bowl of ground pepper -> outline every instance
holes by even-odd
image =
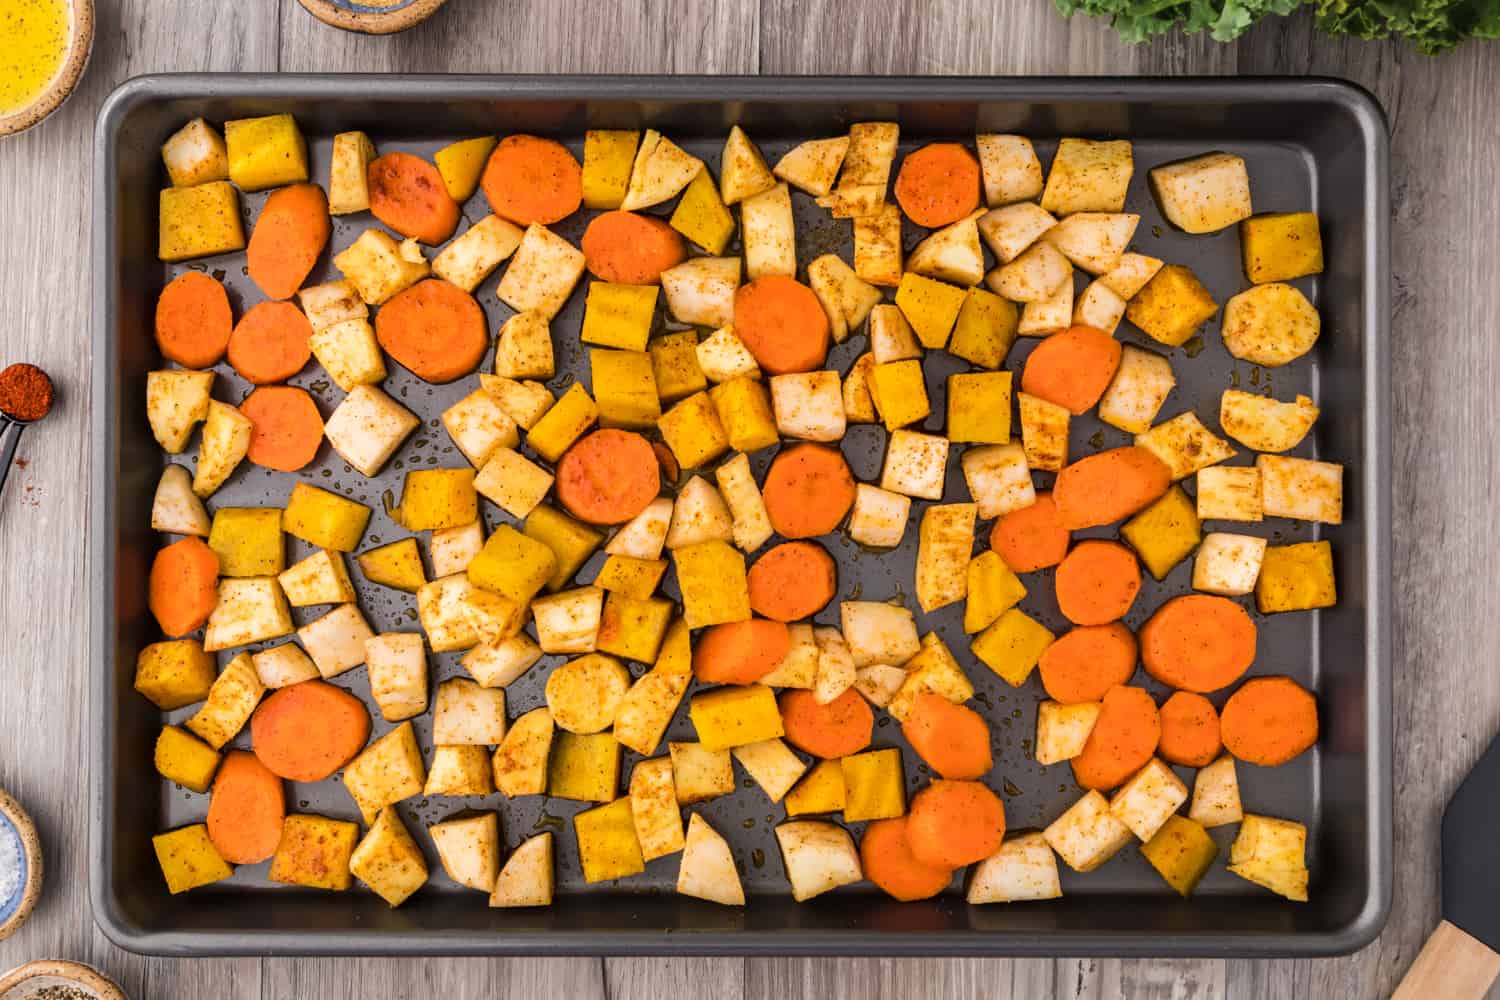
[[[33,961],[0,977],[0,1000],[128,1000],[122,989],[110,979],[91,967],[77,962],[54,960]]]

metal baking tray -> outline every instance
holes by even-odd
[[[189,75],[139,78],[122,85],[102,107],[95,139],[93,332],[91,898],[96,919],[110,939],[132,950],[161,954],[528,954],[1315,955],[1355,951],[1383,926],[1391,891],[1387,285],[1387,126],[1369,95],[1341,81],[1310,79],[996,79]],[[957,885],[933,902],[891,903],[865,882],[800,905],[790,900],[772,830],[783,813],[752,786],[703,806],[707,819],[730,839],[751,900],[741,911],[675,896],[676,858],[653,861],[642,876],[592,887],[582,883],[569,818],[583,806],[555,800],[409,800],[400,810],[429,853],[433,882],[396,911],[362,888],[337,895],[271,885],[264,865],[243,867],[229,881],[174,898],[166,893],[149,842],[154,833],[204,817],[207,798],[163,783],[151,767],[151,746],[164,716],[130,689],[135,653],[156,636],[144,599],[147,565],[160,540],[149,530],[148,508],[162,459],[143,417],[144,373],[159,364],[151,331],[155,294],[182,266],[164,266],[155,257],[157,190],[165,183],[158,144],[189,117],[222,120],[290,111],[310,139],[314,179],[326,178],[331,135],[362,128],[384,149],[429,153],[458,136],[524,130],[558,137],[579,154],[587,127],[657,127],[715,167],[728,126],[742,123],[772,159],[802,139],[840,133],[854,120],[899,120],[903,152],[931,139],[971,140],[976,131],[1016,131],[1035,138],[1045,163],[1061,135],[1132,138],[1137,163],[1126,207],[1143,215],[1135,247],[1194,268],[1220,303],[1244,287],[1236,230],[1195,238],[1165,226],[1145,187],[1148,167],[1209,149],[1230,150],[1248,160],[1257,211],[1315,209],[1322,222],[1328,269],[1298,283],[1321,308],[1325,331],[1312,356],[1271,374],[1231,359],[1211,320],[1199,345],[1172,352],[1179,383],[1162,413],[1216,413],[1219,393],[1231,384],[1314,396],[1324,414],[1300,453],[1346,463],[1344,524],[1333,529],[1271,521],[1245,529],[1288,540],[1331,538],[1341,594],[1335,609],[1262,619],[1256,672],[1289,673],[1318,693],[1324,734],[1316,749],[1281,769],[1240,768],[1247,809],[1307,822],[1312,901],[1298,906],[1215,868],[1191,901],[1178,900],[1132,847],[1088,876],[1064,871],[1062,900],[970,908]],[[557,903],[544,910],[500,911],[445,879],[423,827],[466,807],[498,808],[508,848],[537,829],[560,829]],[[1040,682],[1013,691],[969,655],[958,604],[920,619],[945,635],[972,677],[996,738],[993,786],[1004,791],[1012,830],[1045,825],[1078,795],[1067,766],[1039,769],[1029,752]],[[429,421],[375,480],[366,482],[326,448],[301,477],[367,502],[375,511],[361,548],[400,536],[384,509],[410,467],[462,463],[435,417],[474,381],[433,388],[396,369],[386,388]],[[841,595],[880,599],[910,591],[916,533],[895,553],[872,555],[835,536]],[[214,505],[282,505],[295,477],[244,466],[213,499]],[[366,583],[356,571],[360,604],[376,630],[415,629],[411,597]],[[800,257],[848,247],[850,226],[832,221],[797,194]],[[555,322],[560,386],[588,371],[578,338],[582,289]],[[289,809],[358,819],[353,803],[337,780],[289,789]],[[877,479],[884,432],[859,425],[842,445],[858,478]],[[223,278],[239,310],[259,299],[238,255],[196,263]],[[1127,624],[1136,627],[1165,597],[1188,590],[1187,562],[1160,585],[1149,580]],[[1089,418],[1073,421],[1073,455],[1126,443],[1124,435]],[[540,704],[551,657],[507,691],[511,716]],[[1064,626],[1045,579],[1022,606],[1056,629]],[[314,364],[296,378],[329,412],[339,395]],[[928,366],[938,428],[944,378],[959,362],[938,352]],[[332,249],[341,249],[374,220],[365,215],[335,219]],[[505,317],[491,278],[476,291],[493,330]],[[216,395],[236,403],[249,388],[223,365]],[[829,363],[845,370],[864,345],[862,335],[834,350]],[[434,682],[459,672],[455,653],[432,657]],[[954,449],[946,500],[967,500]],[[882,718],[875,744],[903,746],[899,727]],[[911,790],[927,781],[916,755],[903,747]],[[362,669],[338,682],[368,697]],[[488,211],[480,193],[464,207],[470,221]],[[243,198],[247,231],[264,195]],[[693,738],[683,710],[668,738]],[[587,213],[558,227],[576,242]],[[1009,359],[1013,368],[1035,342],[1020,341]],[[1122,339],[1150,344],[1127,323]],[[326,256],[312,278],[334,275]],[[1233,828],[1214,832],[1226,852]]]

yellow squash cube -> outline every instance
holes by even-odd
[[[315,815],[289,814],[284,818],[281,838],[271,863],[268,878],[274,882],[337,891],[347,890],[351,883],[350,861],[359,832],[358,824]]]
[[[1179,265],[1165,265],[1129,303],[1126,309],[1126,318],[1158,342],[1171,347],[1180,346],[1192,337],[1203,323],[1214,316],[1218,308],[1211,295],[1189,268]]]
[[[684,618],[677,618],[669,626],[653,669],[669,675],[690,676],[692,672],[691,665],[691,631]]]
[[[947,384],[947,437],[952,442],[1007,444],[1010,440],[1012,376],[1011,372],[986,372],[950,375]]]
[[[840,762],[845,790],[844,819],[849,822],[898,817],[906,813],[906,803],[900,749],[886,748],[856,754],[842,758]]]
[[[643,351],[611,350],[590,350],[592,388],[601,426],[641,429],[653,427],[661,416],[660,399],[656,383],[651,355]]]
[[[1309,610],[1333,606],[1336,602],[1336,588],[1330,541],[1323,540],[1283,546],[1267,546],[1255,588],[1257,609],[1263,614],[1287,611]]]
[[[690,702],[689,714],[702,745],[709,750],[723,750],[784,736],[781,716],[773,690],[764,684],[724,686],[696,696]]]
[[[199,823],[152,837],[153,848],[171,894],[176,894],[228,878],[233,874],[233,869],[220,855],[209,838],[206,824]]]
[[[549,592],[555,592],[567,584],[604,540],[604,533],[582,523],[552,507],[538,506],[527,516],[522,528],[523,535],[547,546],[555,557],[555,569],[545,585]]]
[[[406,474],[400,511],[400,521],[408,530],[419,531],[457,527],[474,522],[478,516],[478,501],[474,486],[475,472],[472,468],[414,470]]]
[[[689,628],[698,628],[716,624],[747,620],[751,615],[745,559],[739,551],[724,541],[709,541],[676,550],[674,554],[678,585],[682,596],[685,620]]]
[[[548,795],[575,801],[610,802],[617,795],[621,746],[611,733],[578,734],[559,729],[554,736],[548,767]]]
[[[658,425],[664,440],[683,469],[701,467],[725,452],[730,446],[730,440],[709,394],[705,392],[698,392],[676,404],[661,417]]]
[[[211,747],[186,731],[176,726],[169,725],[163,727],[154,747],[154,766],[161,776],[195,792],[204,793],[208,791],[219,762],[219,754]]]
[[[163,189],[160,194],[158,257],[164,261],[175,261],[242,250],[246,246],[236,192],[228,182],[216,181],[192,187]]]
[[[634,824],[630,798],[622,797],[608,804],[577,814],[574,819],[574,826],[584,878],[589,884],[642,873],[645,865]]]
[[[368,522],[371,511],[364,505],[299,481],[294,485],[282,518],[282,528],[288,533],[317,547],[350,553],[356,548]]]
[[[1252,284],[1289,281],[1298,277],[1321,273],[1324,268],[1323,254],[1317,216],[1311,212],[1290,212],[1254,216],[1241,222],[1240,233],[1244,272]]]
[[[686,187],[670,219],[670,225],[690,241],[714,256],[721,255],[735,231],[734,217],[721,199],[717,186],[707,169],[700,171]]]
[[[570,446],[579,439],[598,418],[598,409],[586,390],[576,382],[529,430],[527,441],[540,457],[549,462],[556,463]]]
[[[894,430],[925,419],[931,412],[920,360],[903,360],[874,366],[871,372],[870,389],[878,410],[887,430]]]
[[[638,600],[643,600],[652,596],[664,575],[668,565],[667,559],[644,559],[627,556],[610,555],[595,580],[594,585],[609,592],[616,593]]]
[[[997,553],[990,549],[986,549],[971,560],[968,567],[966,601],[963,626],[966,633],[976,633],[986,628],[1003,614],[1019,603],[1028,594],[1025,585]]]
[[[584,207],[591,209],[619,209],[629,184],[640,133],[632,130],[590,130],[586,132],[582,172],[582,191]]]
[[[1125,523],[1120,534],[1135,551],[1155,579],[1161,580],[1196,548],[1201,538],[1201,525],[1194,502],[1180,487],[1174,485],[1167,493]]]
[[[659,288],[654,285],[645,286],[603,282],[595,280],[589,287],[581,335],[583,343],[643,352],[647,346],[655,312]]]
[[[1172,815],[1140,849],[1141,853],[1176,892],[1187,898],[1215,860],[1218,850],[1216,844],[1201,824],[1180,815]]]
[[[965,289],[909,272],[902,275],[895,297],[895,303],[913,329],[923,348],[940,349],[946,346],[966,298]]]
[[[1011,608],[1005,612],[974,639],[971,645],[971,652],[995,673],[1014,687],[1018,687],[1025,682],[1042,654],[1056,638],[1048,629],[1016,608]]]
[[[154,643],[145,647],[138,656],[133,688],[163,711],[169,711],[205,700],[216,677],[215,658],[205,650],[197,638],[185,638]]]
[[[1003,363],[1016,338],[1020,314],[1015,304],[985,289],[975,287],[967,289],[946,351],[981,368],[998,369]]]
[[[490,155],[498,143],[494,136],[482,136],[453,143],[437,151],[432,158],[450,196],[454,201],[462,203],[475,193]]]
[[[525,535],[509,525],[501,524],[491,535],[478,555],[468,564],[467,575],[473,586],[508,597],[519,605],[526,605],[553,578],[558,560],[548,545]]]
[[[655,387],[661,402],[673,402],[705,389],[708,383],[697,358],[698,336],[693,330],[665,334],[651,341],[648,348],[651,359]]]
[[[777,444],[779,437],[769,393],[764,383],[747,376],[741,376],[716,386],[709,392],[720,424],[732,449],[747,454]]]
[[[788,816],[806,815],[839,811],[845,807],[846,795],[842,763],[838,760],[824,760],[816,763],[812,768],[787,794],[783,800]]]
[[[224,128],[229,160],[229,175],[232,182],[243,191],[251,192],[305,181],[309,178],[306,143],[296,123],[289,113],[261,117],[227,121]]]
[[[673,602],[664,598],[649,597],[637,598],[618,592],[609,592],[606,596],[596,644],[599,651],[644,663],[652,663],[658,655],[675,607]]]
[[[405,538],[356,556],[356,560],[365,576],[372,582],[414,594],[427,582],[416,538]]]

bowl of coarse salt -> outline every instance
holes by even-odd
[[[0,789],[0,940],[7,938],[28,918],[40,894],[43,876],[42,853],[34,824],[16,800]]]
[[[77,962],[53,960],[31,962],[0,977],[0,1000],[127,1000],[126,996],[117,984],[91,967]]]

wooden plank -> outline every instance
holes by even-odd
[[[995,997],[1036,998],[1065,995],[1058,991],[1055,963],[1045,960],[931,959],[904,958],[888,959],[833,958],[829,959],[768,959],[747,959],[745,1000],[822,1000],[833,997],[858,997],[866,1000],[895,1000],[914,996],[961,1000]]]
[[[667,998],[710,996],[715,1000],[746,1000],[746,960],[738,958],[614,958],[605,960],[606,970],[607,996],[612,1000],[663,1000]]]
[[[405,998],[431,997],[446,1000],[532,1000],[555,997],[573,1000],[603,1000],[610,995],[605,989],[602,962],[596,959],[447,959],[436,961],[405,959],[265,959],[262,995],[267,1000],[286,998],[317,998],[323,1000],[396,997]]]

